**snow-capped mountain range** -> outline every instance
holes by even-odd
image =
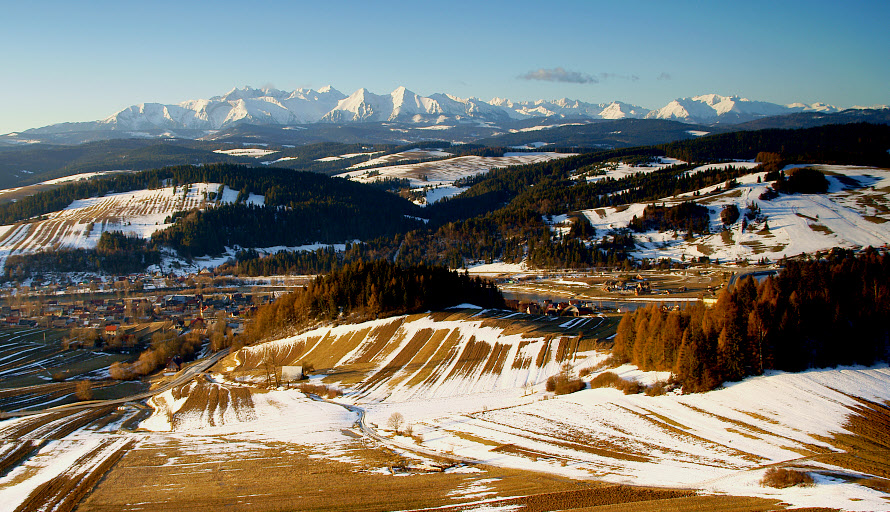
[[[141,131],[166,130],[218,130],[242,123],[265,125],[293,125],[314,123],[395,122],[434,124],[461,122],[502,122],[534,118],[610,119],[634,118],[669,119],[701,124],[737,123],[764,117],[810,111],[830,113],[840,109],[823,103],[782,105],[737,97],[711,94],[673,100],[663,107],[655,110],[617,101],[597,104],[563,98],[558,100],[514,101],[497,97],[489,101],[440,93],[424,97],[400,86],[389,94],[379,95],[362,88],[348,96],[329,86],[318,90],[300,89],[289,92],[271,88],[235,88],[226,94],[208,99],[190,100],[174,105],[143,103],[131,106],[99,121],[79,123],[63,123],[26,131],[37,134],[106,130]]]

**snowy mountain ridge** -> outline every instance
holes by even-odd
[[[497,97],[488,102],[474,97],[465,98],[443,93],[422,96],[402,86],[388,94],[378,95],[362,87],[348,96],[330,86],[316,90],[303,88],[290,91],[267,88],[256,89],[248,86],[208,99],[187,100],[178,104],[143,103],[135,104],[98,121],[77,123],[62,123],[25,131],[35,134],[112,130],[131,131],[158,130],[219,130],[239,124],[272,125],[282,126],[320,122],[339,123],[368,122],[401,122],[419,124],[441,124],[445,122],[489,122],[494,123],[536,118],[568,118],[606,120],[630,118],[667,119],[703,124],[744,122],[763,117],[803,112],[838,112],[838,108],[824,103],[783,105],[732,96],[712,94],[676,99],[661,108],[653,110],[620,101],[596,104],[565,98],[554,100],[516,101]]]
[[[816,112],[831,113],[840,111],[837,107],[820,103],[809,104],[797,103],[782,105],[760,101],[754,101],[737,96],[723,96],[715,94],[708,94],[687,98],[681,98],[672,101],[660,109],[647,113],[646,118],[667,119],[686,121],[693,121],[703,124],[708,124],[717,122],[730,123],[745,122],[761,117],[774,116],[800,112]]]

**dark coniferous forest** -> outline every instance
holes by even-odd
[[[104,231],[100,237],[96,249],[64,249],[52,251],[43,251],[28,255],[11,255],[5,260],[4,275],[7,279],[22,279],[49,272],[93,272],[120,275],[140,272],[150,265],[161,262],[161,254],[157,247],[142,238],[126,235],[120,232]]]
[[[318,321],[349,317],[354,320],[386,317],[398,314],[437,310],[467,302],[480,307],[505,308],[502,294],[492,282],[451,271],[444,267],[423,265],[406,267],[383,261],[349,263],[326,275],[318,277],[304,289],[286,295],[258,310],[247,334],[247,340],[257,340],[280,331]]]
[[[698,304],[681,311],[666,312],[654,306],[626,314],[619,325],[613,349],[615,358],[633,363],[645,370],[671,371],[686,392],[705,391],[715,388],[725,381],[734,381],[772,369],[790,371],[853,364],[870,365],[888,358],[890,346],[890,256],[870,249],[856,257],[851,251],[839,250],[826,257],[807,261],[789,261],[776,278],[770,277],[758,284],[753,278],[744,279],[730,290],[722,292],[713,308]]]

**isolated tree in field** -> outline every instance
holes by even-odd
[[[389,418],[387,424],[388,428],[394,432],[399,433],[401,428],[405,421],[403,416],[401,413],[395,412]]]
[[[720,215],[721,221],[726,225],[730,225],[736,222],[740,216],[740,212],[738,208],[735,204],[731,204],[724,207]]]
[[[134,377],[128,365],[127,365],[118,361],[113,363],[112,363],[109,369],[110,377],[116,380],[128,380]]]
[[[276,387],[281,387],[280,367],[277,361],[276,353],[270,349],[266,349],[263,354],[262,363],[264,369],[266,373],[266,379],[267,387],[271,387],[273,382]]]
[[[81,380],[76,383],[75,390],[75,396],[80,400],[84,401],[92,399],[92,382],[88,380]]]

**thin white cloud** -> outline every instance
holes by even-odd
[[[556,82],[575,83],[581,84],[590,83],[599,83],[598,79],[591,75],[575,71],[567,70],[561,67],[557,67],[552,69],[547,69],[543,68],[531,71],[517,78],[527,80],[535,80]]]
[[[639,76],[635,75],[622,75],[614,73],[605,73],[605,72],[598,75],[601,80],[616,79],[620,79],[627,80],[635,82],[639,80]]]
[[[557,82],[585,84],[589,83],[596,84],[608,80],[617,79],[633,81],[638,81],[640,76],[634,75],[625,75],[613,73],[603,72],[593,75],[576,71],[567,70],[561,67],[558,67],[550,69],[542,68],[534,70],[519,76],[518,78],[526,80],[535,80]]]

